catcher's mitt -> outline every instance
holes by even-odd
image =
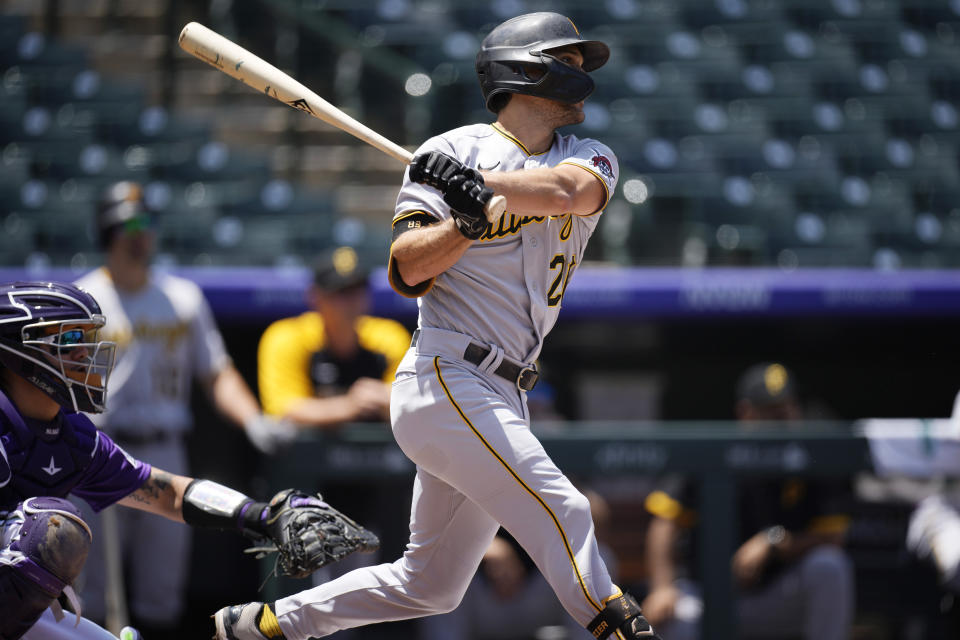
[[[278,493],[272,498],[264,515],[263,528],[269,538],[260,538],[257,545],[247,550],[248,553],[257,553],[257,559],[274,551],[278,552],[277,565],[281,573],[297,578],[303,578],[329,563],[337,561],[356,551],[371,552],[379,548],[379,541],[377,536],[323,501],[319,495],[311,496],[294,489],[287,489]]]

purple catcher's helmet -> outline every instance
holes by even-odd
[[[114,363],[116,343],[99,340],[99,329],[106,323],[99,305],[89,293],[70,284],[47,282],[0,283],[0,363],[41,389],[63,407],[75,411],[100,412],[104,411],[107,382]]]

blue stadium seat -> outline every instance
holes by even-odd
[[[681,263],[683,255],[683,246],[687,236],[684,232],[684,226],[669,220],[667,215],[659,215],[655,218],[634,216],[624,243],[625,248],[629,253],[627,257],[613,258],[614,253],[619,254],[624,253],[618,244],[615,248],[604,247],[604,258],[612,262],[627,262],[640,266],[675,266]],[[674,207],[668,204],[663,208],[675,211]]]
[[[166,147],[167,153],[157,158],[159,162],[154,168],[154,174],[171,180],[216,182],[227,181],[242,181],[247,180],[257,182],[270,173],[269,160],[264,156],[243,152],[216,141],[207,141],[197,145],[203,138],[196,137],[172,138],[181,144],[174,144]]]
[[[901,14],[904,21],[910,24],[933,30],[940,24],[953,25],[960,24],[960,16],[954,4],[940,0],[911,0],[902,4]]]
[[[795,202],[790,188],[758,176],[726,175],[722,179],[719,193],[702,198],[695,217],[688,219],[705,223],[716,229],[722,225],[749,226],[773,230],[791,223],[795,210]]]
[[[702,145],[682,145],[676,140],[665,137],[650,137],[629,145],[615,145],[622,170],[629,169],[637,173],[659,176],[675,174],[697,180],[716,173],[717,166],[714,158],[706,152]]]
[[[26,20],[25,16],[9,13],[0,14],[0,68],[6,68],[7,65],[18,59],[17,49],[17,45],[21,36],[26,32],[27,28]]]
[[[668,63],[683,71],[700,75],[711,70],[733,72],[740,67],[741,63],[739,51],[727,40],[705,38],[697,32],[680,29],[668,31],[657,30],[645,36],[629,38],[615,43],[619,50],[623,50],[627,59],[643,64],[654,66],[664,63]]]
[[[842,23],[862,21],[873,21],[886,24],[898,18],[898,3],[890,2],[864,2],[860,0],[782,0],[781,4],[785,16],[795,23],[816,32],[821,29],[824,23]]]
[[[92,212],[87,210],[76,210],[54,211],[41,209],[29,213],[28,219],[36,227],[34,246],[36,250],[45,252],[62,264],[67,263],[73,255],[79,252],[88,252],[94,250],[96,246]]]
[[[5,214],[0,214],[0,253],[3,257],[4,264],[20,265],[35,248],[35,242],[36,224],[34,220],[20,212],[10,212]]]
[[[200,206],[188,207],[176,205],[158,215],[155,220],[159,250],[177,256],[181,262],[189,263],[191,255],[209,251],[215,247],[212,234],[213,224],[220,215],[218,209]]]
[[[714,25],[728,26],[749,23],[769,24],[784,20],[782,9],[778,3],[768,2],[758,2],[754,0],[684,0],[677,3],[680,7],[680,16],[684,23],[695,29],[700,29]]]
[[[260,181],[250,186],[241,198],[234,199],[222,207],[225,213],[241,217],[255,217],[269,214],[274,217],[317,216],[317,218],[335,216],[335,210],[332,194],[326,191],[308,190],[298,185],[282,179],[273,179],[264,182]]]
[[[316,211],[305,213],[293,213],[284,215],[283,220],[290,231],[289,244],[290,250],[299,255],[308,256],[316,255],[334,244],[334,228],[336,217],[333,211]]]

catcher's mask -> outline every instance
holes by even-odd
[[[563,15],[550,12],[536,12],[515,17],[494,28],[482,42],[476,61],[476,69],[487,109],[496,113],[507,103],[501,96],[517,93],[550,99],[572,104],[582,101],[592,93],[595,84],[587,73],[604,66],[611,52],[604,42],[582,39],[574,23]],[[564,63],[552,54],[556,49],[575,44],[580,50],[584,59],[582,70]]]
[[[0,363],[38,387],[64,408],[74,411],[99,412],[104,411],[107,382],[114,363],[116,343],[99,340],[99,331],[106,322],[99,306],[90,294],[72,285],[49,282],[20,282],[0,285]]]

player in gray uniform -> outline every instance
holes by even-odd
[[[138,458],[150,460],[173,473],[185,474],[188,470],[187,436],[193,425],[190,403],[192,384],[198,382],[219,412],[235,424],[243,427],[250,441],[262,451],[269,452],[274,444],[294,438],[297,430],[262,414],[257,399],[233,364],[201,289],[192,281],[150,269],[155,240],[142,189],[136,182],[120,181],[105,188],[96,217],[100,244],[106,255],[105,265],[80,277],[77,284],[96,298],[106,318],[103,335],[117,344],[117,365],[108,395],[107,410],[93,420],[121,446]],[[184,611],[192,535],[188,529],[132,511],[115,509],[101,517],[85,509],[84,517],[105,534],[94,539],[84,578],[83,600],[92,620],[106,619],[107,553],[114,553],[124,566],[131,613],[146,637],[177,636],[176,622]],[[108,544],[111,533],[116,541]]]
[[[301,640],[371,623],[448,612],[457,606],[499,526],[503,525],[530,555],[570,615],[598,638],[656,638],[634,598],[614,585],[598,552],[588,501],[560,472],[531,433],[525,395],[537,381],[535,361],[559,311],[564,292],[617,182],[618,165],[611,149],[595,140],[559,135],[555,129],[583,121],[583,101],[595,86],[587,73],[606,63],[610,49],[601,42],[583,40],[570,19],[554,13],[531,13],[504,22],[486,37],[476,60],[486,106],[498,115],[496,123],[465,126],[432,138],[419,148],[398,196],[389,268],[391,283],[400,294],[418,297],[420,316],[412,345],[398,369],[391,396],[392,431],[403,452],[417,465],[408,548],[395,563],[358,569],[324,585],[269,603],[254,603],[224,608],[215,614],[218,639],[258,640],[278,638]],[[509,211],[490,223],[482,210],[494,193],[506,196]],[[279,628],[264,628],[256,619],[275,615]]]

